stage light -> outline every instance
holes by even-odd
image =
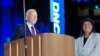
[[[98,10],[99,8],[99,6],[97,5],[95,5],[95,9]]]
[[[77,2],[80,2],[80,0],[77,0]]]
[[[85,3],[83,2],[89,2],[91,0],[76,0],[76,2],[79,2],[77,3],[81,2]]]
[[[11,39],[9,38],[7,38],[7,42],[10,42]]]

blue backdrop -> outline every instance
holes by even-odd
[[[0,9],[0,22],[1,20],[0,28],[0,48],[1,48],[0,52],[1,50],[0,54],[1,52],[0,56],[4,56],[4,43],[9,41],[14,31],[15,26],[18,24],[22,24],[24,22],[23,17],[23,12],[21,12],[21,10],[15,8],[17,7],[15,1],[13,0],[1,0],[0,6],[1,4]]]
[[[22,5],[23,1],[19,0],[0,0],[0,56],[4,56],[4,44],[5,42],[9,42],[11,37],[13,34],[14,30],[16,26],[16,25],[21,24],[25,23],[24,22],[23,9],[23,5],[22,7],[23,3]],[[52,24],[49,22],[45,22],[47,23],[42,22],[38,22],[37,25],[38,30],[39,28],[40,33],[49,32],[53,31],[51,30],[52,28],[51,29]],[[43,21],[42,18],[40,21],[42,20]],[[39,16],[41,16],[40,14]],[[18,2],[19,1],[21,2]]]

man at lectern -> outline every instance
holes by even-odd
[[[29,36],[39,34],[38,30],[34,27],[36,26],[34,26],[37,21],[37,11],[34,9],[29,9],[28,11],[27,9],[26,16],[26,20],[25,24],[18,25],[16,28],[12,38],[11,37],[11,41],[14,40],[18,39]]]

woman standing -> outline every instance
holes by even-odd
[[[81,36],[76,39],[75,42],[75,55],[78,56],[100,56],[100,34],[95,32],[94,27],[94,22],[89,18],[85,18],[82,23],[82,27]]]

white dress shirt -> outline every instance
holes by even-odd
[[[35,32],[35,36],[37,34],[36,31],[35,27],[33,26],[35,25],[33,25],[28,22],[26,23],[31,33],[32,33],[32,31],[31,27],[33,27]]]

